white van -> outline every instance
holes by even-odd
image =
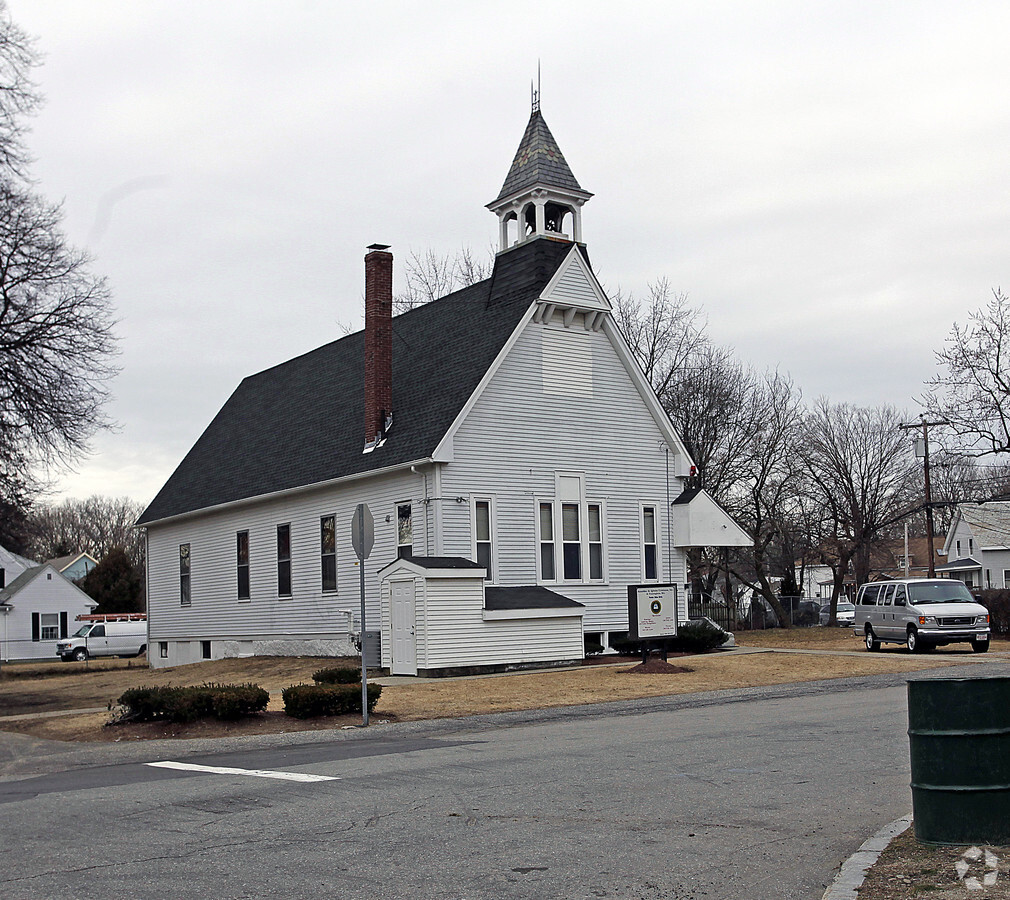
[[[56,653],[64,661],[82,661],[95,657],[108,657],[115,656],[132,657],[141,655],[147,648],[147,626],[146,615],[135,615],[107,616],[97,615],[79,616],[78,620],[84,620],[84,624],[69,638],[58,641]]]
[[[863,584],[856,597],[853,630],[863,637],[867,651],[876,651],[882,642],[903,643],[910,652],[933,649],[937,646],[960,642],[970,642],[974,652],[986,652],[989,648],[990,634],[988,610],[974,599],[964,583],[954,579],[913,578]]]

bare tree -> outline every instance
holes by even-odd
[[[107,396],[105,385],[116,369],[109,363],[114,351],[109,292],[104,280],[91,275],[87,255],[68,246],[61,229],[62,210],[39,197],[28,183],[25,170],[28,160],[23,144],[24,116],[34,111],[40,102],[29,74],[39,60],[32,41],[11,21],[5,4],[0,0],[0,499],[9,503],[29,503],[39,486],[39,470],[67,462],[84,451],[95,430],[108,424],[101,411]]]
[[[486,260],[479,260],[469,248],[464,246],[454,253],[440,255],[431,249],[423,252],[411,251],[405,262],[405,289],[393,298],[394,313],[401,313],[433,301],[463,288],[479,282],[489,277],[493,268],[494,256],[492,251]]]
[[[832,403],[821,397],[808,416],[801,444],[803,460],[812,497],[824,510],[822,529],[824,537],[820,547],[820,561],[831,567],[834,575],[831,602],[831,618],[833,622],[844,577],[851,564],[857,585],[869,580],[870,546],[885,527],[907,508],[909,485],[915,481],[917,468],[912,460],[904,432],[899,429],[902,417],[898,410],[888,405],[871,408]]]
[[[970,314],[968,326],[954,325],[943,349],[934,354],[941,372],[927,383],[928,389],[923,398],[923,403],[931,414],[947,421],[958,438],[960,451],[975,455],[1010,453],[1010,299],[997,287],[987,307]]]
[[[57,505],[37,504],[30,517],[30,526],[34,536],[31,555],[38,560],[53,558],[77,552],[87,552],[100,562],[115,548],[123,548],[134,565],[143,565],[144,555],[143,535],[133,525],[144,510],[145,505],[124,497],[114,498],[95,495],[85,500],[69,499]]]

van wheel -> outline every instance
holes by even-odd
[[[867,627],[865,633],[865,647],[868,652],[874,652],[879,650],[880,644],[879,640],[877,640],[871,627]]]
[[[136,658],[145,654],[147,649],[146,644],[145,643],[140,649],[136,655]]]
[[[987,639],[983,641],[972,641],[972,650],[977,653],[983,653],[988,651],[990,641]]]
[[[914,627],[909,627],[906,637],[906,647],[909,653],[914,653],[919,651],[919,643],[917,631]]]
[[[83,648],[78,648],[73,654],[73,660],[80,662],[86,661],[88,658],[88,654],[87,650]]]

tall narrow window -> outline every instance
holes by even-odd
[[[603,580],[603,543],[601,506],[597,504],[588,504],[588,539],[589,561],[589,578],[595,580]]]
[[[291,581],[291,555],[290,524],[277,525],[277,589],[279,597],[290,597],[292,592]]]
[[[239,600],[250,600],[249,542],[249,535],[248,531],[237,532],[237,596]]]
[[[563,576],[565,580],[580,580],[582,572],[579,504],[573,503],[563,503],[562,508],[562,544]]]
[[[412,505],[407,503],[397,505],[397,558],[407,558],[413,555]]]
[[[656,538],[656,509],[652,506],[646,506],[642,508],[644,580],[658,580],[658,546]]]
[[[327,592],[335,592],[337,588],[336,559],[335,515],[321,517],[321,575],[322,591]]]
[[[539,503],[539,537],[540,559],[540,576],[542,581],[555,581],[556,575],[553,503]]]
[[[179,546],[180,588],[180,601],[181,605],[187,606],[191,604],[191,565],[190,544],[186,543]]]
[[[494,577],[492,565],[493,561],[492,539],[491,504],[489,500],[476,500],[475,505],[475,521],[474,525],[476,556],[476,562],[487,570],[487,578],[492,581]]]

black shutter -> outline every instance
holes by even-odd
[[[39,642],[41,638],[40,613],[36,612],[32,612],[32,642]]]
[[[60,611],[60,638],[63,639],[68,636],[68,613],[65,611]]]

